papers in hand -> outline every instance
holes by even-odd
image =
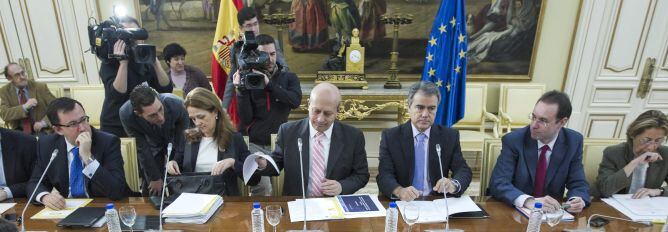
[[[569,213],[564,210],[564,213],[562,217],[561,221],[574,221],[574,219],[575,219],[573,215]],[[529,216],[531,213],[531,209],[530,209],[523,207],[522,208],[514,207],[527,218],[529,218]],[[547,215],[545,214],[543,214],[542,219],[543,222],[547,221]]]
[[[632,199],[632,194],[616,194],[609,198],[601,199],[606,203],[634,221],[645,221],[664,220],[668,214],[668,197],[646,197],[638,199]]]
[[[202,224],[206,223],[209,219],[218,209],[223,203],[223,198],[219,195],[188,193],[182,193],[175,201],[164,209],[162,216],[166,218],[164,222],[175,223],[181,223]]]
[[[258,168],[258,164],[255,160],[260,157],[265,159],[277,170],[279,169],[278,168],[275,162],[271,156],[263,154],[264,153],[259,152],[255,152],[247,157],[244,161],[243,166],[243,173],[244,183],[247,184],[250,179],[255,172]]]
[[[66,204],[65,209],[61,210],[53,210],[47,207],[31,217],[31,219],[63,219],[73,212],[78,208],[83,207],[90,203],[94,199],[84,199],[78,198],[80,199],[65,199]]]
[[[419,217],[417,223],[421,223],[446,222],[445,198],[432,201],[413,201],[409,202],[401,201],[396,202],[400,212],[404,212],[404,207],[408,204],[416,205],[419,209]],[[465,212],[475,212],[482,211],[473,201],[470,197],[465,195],[458,198],[447,198],[448,208],[449,215]]]
[[[304,220],[304,209],[303,205],[306,201],[306,221],[312,221],[338,219],[372,217],[384,217],[386,213],[385,209],[379,201],[376,195],[363,194],[359,195],[341,195],[336,197],[324,198],[312,198],[304,200],[300,199],[288,202],[288,208],[291,222],[298,222]]]

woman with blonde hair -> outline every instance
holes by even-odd
[[[668,196],[668,187],[661,187],[664,181],[668,181],[668,148],[666,144],[666,138],[668,134],[668,119],[665,114],[657,110],[650,110],[643,113],[630,124],[626,132],[627,138],[626,142],[606,148],[603,153],[603,158],[599,168],[597,179],[593,189],[592,196],[609,197],[614,194],[633,194],[631,198],[640,198],[648,196]]]
[[[201,172],[211,173],[211,175],[221,175],[225,186],[223,195],[240,195],[240,191],[237,186],[237,178],[243,176],[242,172],[243,162],[250,153],[240,133],[236,132],[227,114],[223,109],[219,98],[209,90],[197,86],[186,96],[184,104],[190,118],[196,127],[185,131],[187,143],[183,154],[177,156],[167,164],[167,172],[172,175],[181,175],[182,173]]]

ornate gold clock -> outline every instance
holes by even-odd
[[[364,60],[365,48],[360,45],[359,40],[359,31],[356,27],[352,32],[351,42],[346,51],[346,72],[364,73]]]

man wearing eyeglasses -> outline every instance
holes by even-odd
[[[564,93],[553,90],[544,94],[537,102],[530,117],[531,125],[505,135],[502,139],[502,149],[492,174],[489,187],[491,193],[494,197],[507,203],[518,207],[533,208],[535,202],[541,202],[548,212],[561,208],[560,199],[571,206],[566,210],[576,213],[582,211],[585,206],[589,204],[589,187],[586,181],[582,163],[583,137],[580,133],[564,127],[569,119],[572,109],[568,96]],[[568,189],[567,197],[563,199],[565,189]]]
[[[121,108],[119,113],[122,125],[129,136],[135,138],[137,143],[138,158],[141,166],[143,175],[142,192],[144,196],[157,195],[162,191],[163,177],[168,144],[173,142],[173,148],[171,156],[172,160],[178,154],[183,154],[185,141],[184,130],[189,127],[190,121],[182,100],[174,95],[167,93],[159,94],[152,88],[148,86],[138,85],[130,94],[130,99]]]
[[[129,190],[125,179],[119,138],[111,134],[94,129],[89,124],[89,119],[82,106],[78,101],[68,98],[57,98],[47,106],[47,116],[52,124],[55,133],[41,136],[38,141],[37,150],[37,162],[27,189],[27,193],[31,193],[36,187],[38,194],[34,199],[52,209],[59,210],[65,208],[65,198],[81,198],[104,197],[113,200],[117,200],[128,196]],[[35,186],[45,170],[54,149],[58,149],[58,153],[47,172],[45,178],[40,186]]]
[[[6,123],[8,128],[22,131],[26,134],[35,134],[49,127],[48,121],[45,115],[47,105],[55,98],[46,85],[29,79],[23,67],[17,63],[11,62],[4,69],[4,74],[9,82],[0,88],[0,116]]]

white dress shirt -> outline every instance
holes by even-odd
[[[195,168],[195,172],[212,172],[213,166],[218,160],[218,146],[213,137],[202,137],[199,148]]]
[[[547,144],[542,143],[539,139],[537,142],[538,158],[537,157],[538,161],[540,158],[541,148],[545,145],[546,145],[550,148],[545,153],[547,165],[546,166],[546,172],[549,167],[550,159],[554,146],[555,143],[558,137],[558,134]],[[527,194],[523,194],[518,197],[514,200],[514,205],[518,207],[519,208],[523,208],[524,204],[527,199],[532,198],[532,196]]]
[[[324,133],[324,138],[322,138],[321,142],[323,145],[323,149],[324,167],[325,173],[327,169],[328,158],[330,149],[332,129],[334,123],[332,123],[328,129]],[[316,143],[315,137],[318,132],[312,125],[309,119],[309,153],[310,155],[309,160],[312,160],[313,154],[314,152],[313,147]],[[307,193],[310,192],[309,186],[307,183]],[[309,170],[313,170],[309,161]],[[309,171],[309,180],[311,175],[311,171]],[[324,176],[326,176],[326,172],[325,174]]]
[[[99,162],[91,157],[91,162],[86,166],[82,159],[82,166],[84,166],[82,172],[87,179],[92,179],[97,169],[99,168],[100,164]],[[66,148],[68,152],[67,155],[68,171],[67,173],[69,181],[69,177],[71,170],[71,165],[74,155],[72,151],[75,147],[75,146],[71,144],[66,140]],[[41,200],[43,196],[50,193],[45,191],[38,194],[36,198],[38,202],[42,203]],[[67,198],[71,198],[71,186],[68,186],[68,194]],[[84,189],[86,197],[90,196],[87,190],[86,185],[84,185]]]

